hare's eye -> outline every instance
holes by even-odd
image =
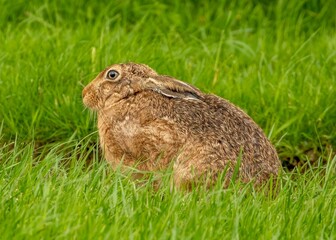
[[[115,80],[119,75],[119,73],[118,72],[114,70],[110,70],[109,72],[108,70],[107,77],[108,78],[112,80]]]

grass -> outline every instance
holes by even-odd
[[[330,158],[327,165],[313,168],[303,174],[296,172],[284,175],[281,184],[281,188],[277,197],[271,198],[252,190],[247,186],[243,187],[234,185],[224,191],[219,185],[210,190],[199,189],[189,192],[175,191],[171,192],[168,183],[156,192],[151,186],[151,181],[141,186],[118,172],[112,172],[104,161],[99,161],[96,147],[92,147],[87,151],[95,157],[89,168],[84,166],[89,154],[81,152],[82,147],[88,147],[89,143],[82,141],[80,149],[77,142],[68,141],[62,144],[44,148],[44,158],[34,157],[34,144],[25,145],[5,146],[1,149],[0,155],[6,158],[1,167],[0,176],[1,190],[0,213],[0,231],[2,239],[40,239],[44,238],[73,239],[117,239],[121,238],[150,239],[221,239],[234,238],[253,239],[290,238],[295,239],[336,238],[335,224],[336,218],[335,158]]]
[[[190,238],[209,239],[241,238],[245,239],[296,238],[305,239],[336,238],[335,148],[336,144],[336,50],[336,18],[333,10],[334,2],[330,0],[318,1],[225,1],[196,3],[192,1],[102,1],[94,3],[59,1],[0,1],[0,193],[0,239],[76,238],[103,239],[125,238],[146,239],[186,239]],[[240,106],[262,127],[277,149],[285,170],[280,183],[280,192],[276,198],[270,198],[246,187],[232,186],[224,192],[219,186],[209,190],[200,189],[189,192],[170,192],[168,184],[157,191],[153,190],[150,183],[140,186],[118,172],[112,172],[98,151],[95,118],[85,110],[81,101],[81,90],[92,78],[109,64],[128,61],[147,63],[160,73],[171,75],[195,85],[204,91],[217,94]]]

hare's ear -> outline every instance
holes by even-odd
[[[167,97],[172,98],[181,98],[186,99],[201,100],[202,98],[202,93],[196,88],[188,84],[168,76],[159,75],[157,76],[148,78],[143,82],[144,86],[143,87],[159,93]]]

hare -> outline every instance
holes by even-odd
[[[257,124],[243,111],[226,100],[211,94],[205,94],[195,87],[169,76],[159,74],[145,64],[126,63],[113,65],[105,69],[89,84],[82,91],[84,105],[98,112],[98,127],[101,147],[107,161],[116,169],[119,165],[134,167],[142,171],[162,171],[172,166],[174,186],[186,186],[206,180],[209,185],[213,184],[221,173],[225,172],[224,186],[227,186],[236,173],[240,181],[245,182],[253,181],[258,187],[272,177],[276,178],[281,165],[275,149]]]

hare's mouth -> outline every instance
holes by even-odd
[[[99,110],[99,100],[95,95],[88,93],[83,95],[83,102],[86,107],[92,110],[97,110],[95,111]]]

